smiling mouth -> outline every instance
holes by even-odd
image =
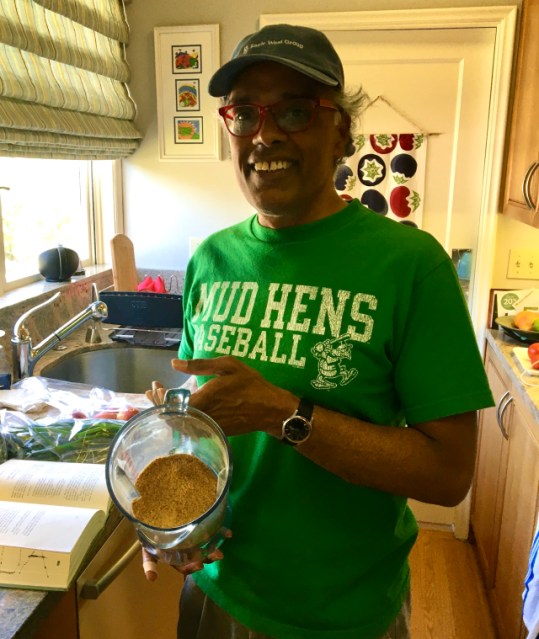
[[[256,173],[267,172],[274,172],[288,169],[292,166],[292,162],[278,160],[269,162],[265,161],[261,162],[256,162],[251,165]]]

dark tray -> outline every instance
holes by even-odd
[[[103,291],[99,296],[100,300],[106,303],[108,308],[108,316],[104,323],[144,328],[182,328],[183,322],[182,295],[145,292]]]
[[[517,340],[529,344],[539,341],[539,331],[528,331],[516,328],[513,323],[513,316],[502,316],[495,319],[495,323],[507,334]]]

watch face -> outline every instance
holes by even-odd
[[[311,431],[311,424],[305,418],[298,416],[287,419],[283,426],[283,436],[293,443],[299,443],[307,439]]]

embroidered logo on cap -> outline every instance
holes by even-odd
[[[304,45],[296,41],[285,39],[279,40],[265,40],[257,43],[253,43],[245,45],[242,52],[243,54],[247,54],[250,50],[255,48],[267,46],[274,46],[289,45],[294,46],[300,49],[304,49]]]

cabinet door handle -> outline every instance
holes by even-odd
[[[525,175],[522,186],[522,190],[525,201],[529,209],[535,210],[536,205],[533,201],[530,191],[530,187],[531,181],[535,172],[539,166],[539,162],[535,162],[531,164],[531,165]]]
[[[500,411],[503,403],[506,398],[510,395],[510,391],[506,391],[501,397],[496,407],[496,419],[499,426],[500,426]]]
[[[513,402],[514,398],[507,392],[500,401],[499,410],[499,414],[498,423],[499,427],[504,439],[509,440],[509,435],[504,425],[503,420],[504,414],[508,406]],[[502,406],[502,399],[506,398],[504,402]]]
[[[83,584],[80,590],[80,596],[85,599],[97,599],[101,594],[123,570],[137,553],[141,551],[141,543],[137,540],[118,560],[110,569],[101,576],[94,579],[90,579]]]

